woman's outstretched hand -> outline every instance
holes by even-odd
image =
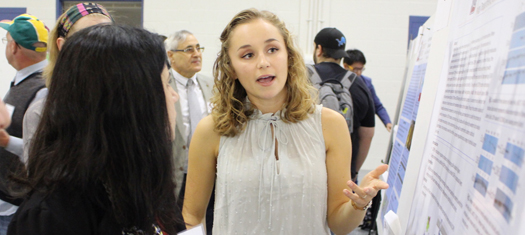
[[[346,196],[352,200],[357,208],[364,208],[377,194],[380,189],[386,189],[390,186],[385,182],[380,180],[379,177],[388,169],[388,165],[384,164],[377,167],[377,168],[365,175],[359,187],[351,180],[347,181],[347,185],[352,190],[344,189],[343,192]]]

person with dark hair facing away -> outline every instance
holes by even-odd
[[[362,75],[362,73],[365,69],[364,67],[366,63],[366,59],[363,53],[360,50],[355,49],[346,51],[347,55],[343,60],[343,64],[344,68],[355,73],[362,78],[370,92],[372,96],[374,103],[375,111],[377,115],[381,120],[385,126],[388,131],[390,132],[392,128],[392,123],[387,111],[378,97],[372,82],[371,78]]]
[[[79,31],[65,42],[57,60],[43,113],[29,153],[28,170],[20,173],[19,180],[25,180],[30,189],[20,193],[27,195],[9,226],[8,234],[173,234],[185,229],[174,194],[173,167],[171,152],[171,142],[174,137],[176,113],[173,105],[179,97],[170,86],[163,43],[158,36],[145,30],[125,26],[97,25]]]
[[[0,235],[6,235],[7,227],[21,200],[12,198],[11,189],[15,189],[20,186],[10,180],[9,176],[25,166],[22,163],[21,158],[23,151],[23,129],[22,124],[24,115],[31,104],[39,100],[47,94],[47,90],[42,79],[42,70],[47,65],[46,54],[48,35],[48,30],[44,23],[34,16],[26,14],[23,14],[16,17],[12,21],[6,20],[0,21],[0,26],[7,31],[6,37],[2,39],[6,47],[6,51],[5,55],[10,65],[17,70],[16,74],[12,81],[9,89],[3,100],[7,104],[13,106],[12,123],[9,127],[0,129]]]
[[[350,135],[343,116],[332,110],[315,104],[315,98],[310,97],[316,90],[309,83],[303,58],[293,42],[293,37],[280,19],[271,12],[248,9],[235,15],[220,35],[221,48],[214,65],[215,89],[212,113],[199,122],[190,146],[187,182],[183,213],[187,226],[195,226],[202,222],[214,183],[216,188],[213,230],[213,234],[304,234],[329,235],[331,230],[338,234],[348,234],[362,221],[365,207],[380,189],[388,188],[388,184],[379,180],[379,176],[387,169],[387,165],[381,165],[365,176],[360,187],[350,180],[350,158],[351,154]]]
[[[351,134],[351,141],[353,150],[352,153],[351,172],[353,181],[357,181],[357,175],[367,156],[374,133],[375,122],[374,111],[374,106],[372,97],[365,83],[360,79],[355,79],[349,89],[353,102],[353,130]],[[335,28],[323,28],[316,36],[314,40],[315,47],[314,52],[314,66],[323,81],[330,79],[336,79],[340,81],[343,79],[347,71],[340,65],[341,59],[347,55],[345,51],[346,39],[342,32]]]

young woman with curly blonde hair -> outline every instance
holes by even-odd
[[[293,44],[292,37],[282,21],[270,12],[248,9],[237,14],[226,27],[220,37],[222,47],[214,66],[215,86],[212,115],[202,119],[198,125],[190,146],[188,175],[183,214],[186,223],[193,227],[201,222],[215,181],[216,192],[213,234],[330,234],[329,229],[338,234],[347,234],[357,226],[364,216],[366,206],[379,190],[389,186],[377,178],[388,168],[384,164],[364,177],[361,186],[355,185],[350,179],[351,146],[350,136],[344,118],[334,111],[315,104],[302,57]]]

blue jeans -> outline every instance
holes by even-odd
[[[14,213],[13,215],[5,216],[0,216],[0,235],[6,235],[7,233],[8,226],[11,221],[12,217],[13,219]]]

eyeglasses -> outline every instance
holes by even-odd
[[[179,52],[183,52],[188,54],[192,54],[196,52],[195,51],[202,53],[205,49],[205,47],[187,47],[189,48],[181,49],[172,50],[170,51]]]
[[[5,37],[3,39],[2,37],[2,42],[3,44],[7,44],[11,41],[9,40]],[[18,46],[17,47],[21,48],[19,44],[16,42],[14,43]],[[15,40],[10,40],[13,41]]]
[[[359,68],[355,68],[351,66],[348,66],[350,71],[356,72],[361,71],[361,72],[365,71],[365,67]]]

